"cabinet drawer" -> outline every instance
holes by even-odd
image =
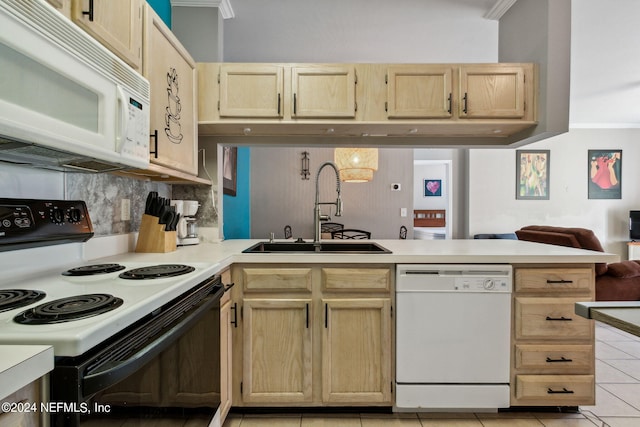
[[[311,281],[312,277],[311,268],[245,268],[242,270],[243,274],[244,292],[257,291],[311,291]]]
[[[518,292],[589,292],[594,288],[594,270],[589,268],[527,269],[517,269],[515,273],[515,290]]]
[[[550,340],[583,339],[593,339],[594,335],[593,321],[581,317],[575,314],[574,310],[575,298],[538,298],[516,297],[515,302],[515,333],[516,339],[546,339]]]
[[[594,375],[516,375],[516,383],[515,396],[517,403],[522,404],[529,403],[529,404],[561,406],[574,405],[593,405],[595,402],[595,379]]]
[[[322,268],[322,289],[326,291],[390,291],[390,269],[386,268]]]
[[[576,373],[589,374],[593,373],[593,366],[594,350],[592,345],[522,345],[516,345],[515,356],[515,368],[519,370],[528,370],[543,373]]]

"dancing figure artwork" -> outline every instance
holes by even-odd
[[[621,199],[621,180],[622,150],[589,150],[588,154],[589,182],[588,187],[589,199]]]

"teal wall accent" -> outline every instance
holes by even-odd
[[[251,232],[250,225],[251,221],[250,198],[250,147],[238,147],[237,158],[237,169],[236,196],[223,195],[223,229],[224,239],[246,239],[250,238]]]
[[[169,28],[171,28],[171,7],[170,0],[147,0],[147,2],[154,10],[160,17]]]

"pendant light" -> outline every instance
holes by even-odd
[[[378,170],[378,148],[336,148],[334,152],[334,161],[339,170],[340,179],[345,182],[367,182],[373,180],[373,172]]]

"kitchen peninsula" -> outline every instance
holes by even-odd
[[[373,240],[391,252],[373,254],[296,252],[256,254],[242,252],[261,240],[229,240],[218,243],[179,248],[175,252],[164,254],[122,254],[111,260],[127,259],[144,262],[214,263],[218,271],[229,270],[235,286],[231,287],[233,370],[231,376],[234,407],[394,406],[395,322],[395,272],[397,264],[509,264],[513,269],[510,360],[510,406],[572,406],[593,404],[595,400],[594,322],[572,316],[574,302],[594,300],[594,264],[619,260],[618,255],[515,240]],[[362,347],[371,350],[367,359],[338,366],[352,349]],[[341,320],[349,325],[345,330],[361,332],[339,335]],[[562,364],[547,362],[556,359],[570,361]],[[348,372],[352,372],[347,381],[339,381]],[[552,322],[548,320],[569,319],[574,321]]]
[[[596,263],[618,261],[617,255],[515,240],[373,240],[391,253],[242,253],[261,240],[234,240],[183,247],[168,253],[127,253],[129,235],[91,239],[73,248],[81,248],[85,262],[153,264],[194,264],[211,274],[220,273],[228,290],[220,315],[222,322],[222,352],[230,361],[220,374],[230,383],[231,403],[235,408],[264,407],[335,407],[346,406],[395,407],[395,376],[396,268],[398,264],[505,264],[513,268],[513,283],[510,349],[510,406],[572,406],[593,404],[595,397],[595,375],[593,321],[577,318],[570,322],[545,322],[544,317],[571,318],[574,302],[594,300],[594,267]],[[7,263],[21,256],[21,251],[5,252]],[[544,362],[563,358],[572,361],[563,363]],[[18,276],[18,271],[8,270],[8,276]],[[555,393],[566,389],[573,393]]]

